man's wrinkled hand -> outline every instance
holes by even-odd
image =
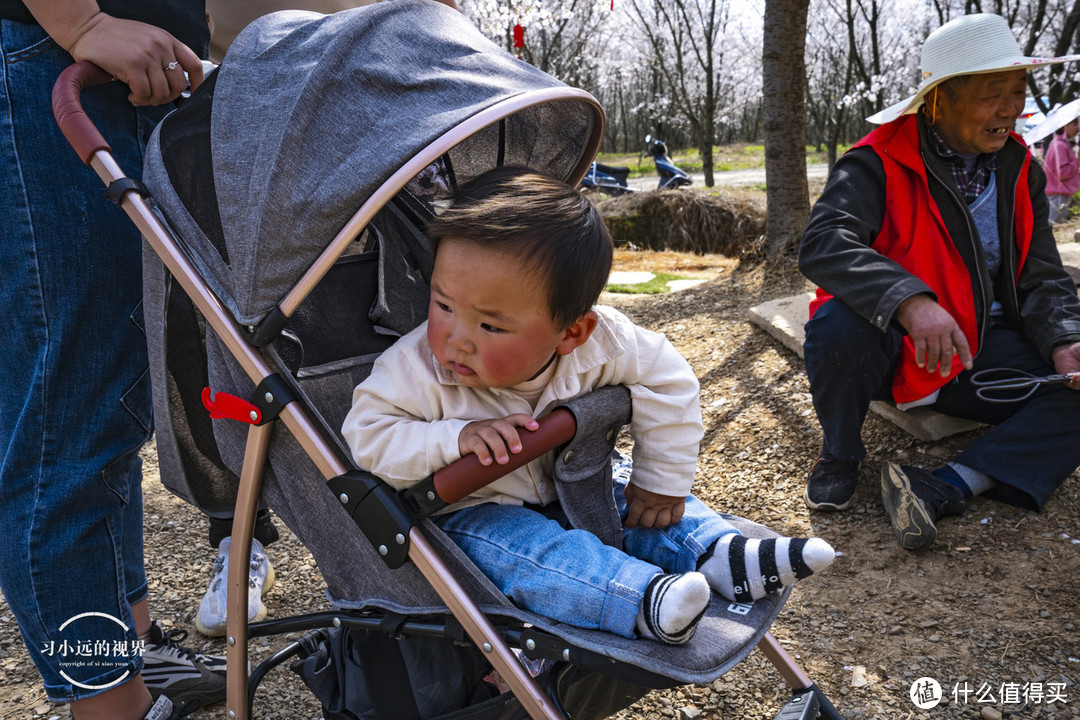
[[[1052,359],[1056,374],[1074,374],[1067,386],[1074,390],[1080,390],[1080,342],[1067,345],[1058,346],[1052,353]]]
[[[930,373],[938,372],[942,378],[950,376],[954,356],[958,356],[964,368],[970,370],[973,360],[967,340],[953,316],[928,295],[920,294],[906,299],[897,310],[896,319],[907,332],[914,348],[916,364]]]

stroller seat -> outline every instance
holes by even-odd
[[[367,248],[338,262],[313,294],[291,318],[280,338],[264,350],[293,377],[297,391],[321,421],[322,429],[347,454],[338,431],[351,403],[352,388],[366,377],[379,351],[393,339],[386,322],[403,334],[423,318],[428,304],[423,273],[410,265],[407,254],[429,268],[430,254],[417,230],[393,204],[377,217],[369,230]],[[361,611],[384,610],[409,617],[447,614],[447,605],[417,571],[408,565],[393,569],[387,567],[293,436],[282,427],[274,432],[264,478],[263,499],[311,551],[326,579],[328,600],[332,607]],[[424,531],[481,610],[492,616],[527,624],[563,639],[571,646],[648,671],[634,674],[655,684],[712,682],[754,649],[785,602],[786,592],[749,605],[731,603],[715,597],[690,644],[678,647],[633,640],[557,623],[514,607],[475,567],[434,523],[423,521]],[[620,525],[612,497],[611,456],[620,427],[628,422],[632,411],[628,390],[619,387],[602,389],[567,403],[578,427],[572,440],[559,450],[555,466],[556,488],[574,526],[591,531],[609,544],[619,545]],[[238,477],[245,459],[246,427],[231,420],[209,420],[200,406],[191,417],[177,416],[179,404],[161,410],[172,419],[191,422],[172,429],[172,438],[182,438],[201,424],[209,424],[223,467]],[[212,331],[205,331],[206,376],[212,389],[242,398],[254,395],[255,385]],[[163,480],[172,483],[185,476],[196,482],[179,490],[202,502],[231,511],[236,495],[232,486],[208,487],[207,477],[165,468],[166,459],[159,449]],[[165,293],[150,293],[169,286],[158,264],[146,263],[147,309],[159,310]],[[748,537],[768,537],[776,534],[745,519],[725,515]],[[175,327],[177,317],[192,311],[179,309],[176,296],[159,327]],[[168,347],[183,338],[160,338]]]

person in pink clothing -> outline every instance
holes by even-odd
[[[1072,197],[1080,187],[1080,161],[1072,144],[1072,140],[1080,129],[1080,119],[1074,119],[1054,135],[1048,146],[1044,159],[1043,166],[1047,179],[1046,191],[1050,206],[1050,222],[1055,223],[1066,218]]]

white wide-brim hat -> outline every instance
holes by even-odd
[[[870,123],[883,124],[916,111],[929,91],[943,81],[955,76],[1005,71],[1080,60],[1080,55],[1053,57],[1028,57],[1023,54],[1005,19],[996,14],[973,14],[960,17],[943,25],[930,34],[923,43],[921,58],[922,79],[917,93],[867,118]]]

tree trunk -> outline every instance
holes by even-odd
[[[699,149],[704,177],[704,185],[710,188],[715,186],[714,168],[713,145],[715,138],[715,125],[714,118],[716,105],[711,96],[707,98],[703,132],[699,142]]]
[[[801,235],[809,215],[809,197],[806,167],[805,135],[804,56],[809,0],[766,0],[764,20],[763,67],[763,83],[767,218],[766,252],[771,256],[779,254],[794,246]]]

